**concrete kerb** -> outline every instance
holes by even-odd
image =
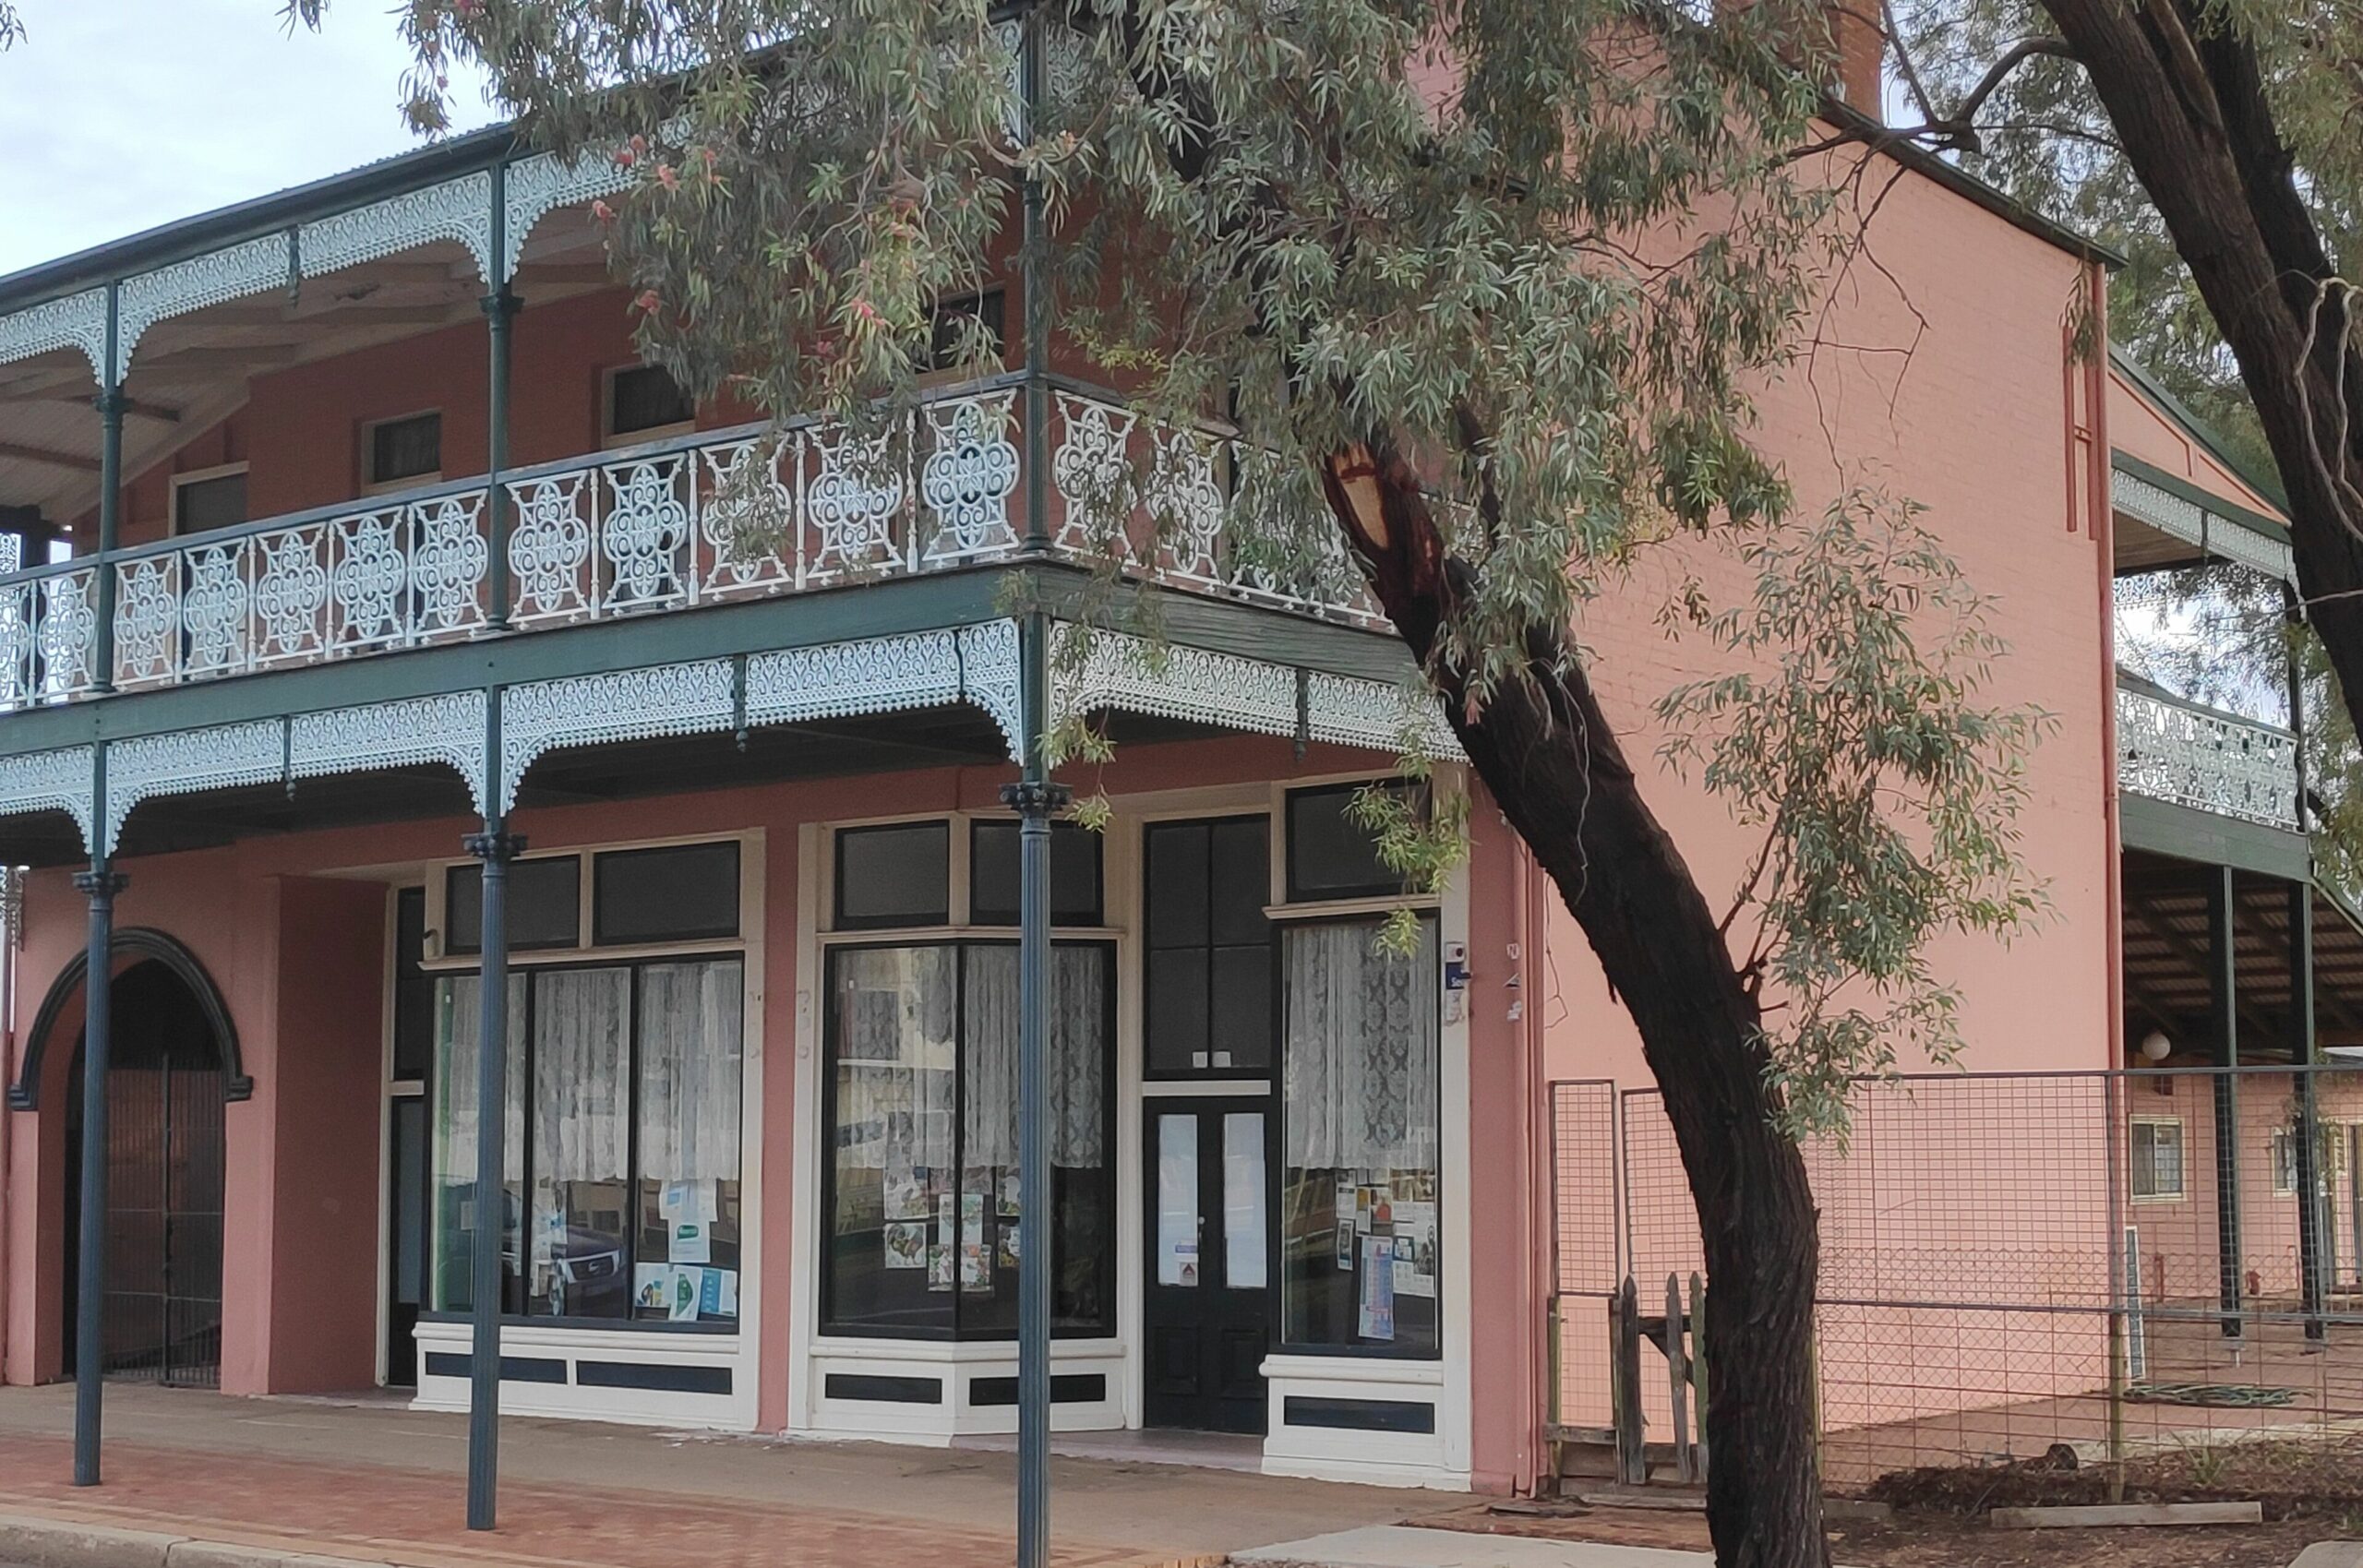
[[[387,1568],[388,1560],[337,1557],[22,1514],[0,1514],[0,1562],[14,1568]]]

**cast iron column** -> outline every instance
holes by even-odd
[[[2223,1070],[2212,1076],[2214,1133],[2213,1140],[2216,1181],[2219,1291],[2223,1335],[2237,1338],[2241,1334],[2242,1270],[2239,1159],[2238,1062],[2237,986],[2237,893],[2232,868],[2221,866],[2208,887],[2210,978],[2215,1062]]]
[[[509,863],[526,847],[523,837],[505,832],[501,819],[487,816],[485,831],[463,840],[466,852],[481,860],[481,973],[477,1087],[477,1138],[471,1291],[472,1334],[467,1520],[470,1530],[492,1530],[496,1518],[502,1285],[501,1251],[506,1228],[503,1192],[508,998],[505,883]]]
[[[75,877],[76,887],[89,896],[88,945],[86,953],[82,1132],[76,1308],[76,1376],[73,1480],[77,1487],[96,1486],[101,1480],[102,1392],[105,1353],[103,1308],[106,1276],[109,1130],[107,1093],[111,1047],[111,956],[114,896],[126,885],[102,850],[93,855],[90,869]],[[98,798],[103,800],[102,760]]]
[[[1021,815],[1018,1123],[1021,1212],[1018,1405],[1017,1568],[1046,1568],[1049,1538],[1050,1302],[1052,1225],[1050,1155],[1048,1027],[1051,973],[1048,900],[1051,816],[1067,804],[1068,789],[1047,779],[1039,734],[1047,672],[1048,621],[1037,611],[1021,620],[1021,658],[1024,678],[1021,732],[1025,737],[1024,778],[1002,790],[1002,801]]]
[[[507,272],[506,163],[497,162],[491,171],[490,224],[491,250],[496,275],[486,280],[487,292],[480,303],[488,323],[488,401],[486,527],[489,550],[487,623],[492,629],[506,629],[510,618],[510,500],[502,479],[509,460],[510,402],[513,318],[522,305],[512,291]]]
[[[112,557],[119,545],[123,423],[126,402],[119,372],[119,286],[112,281],[107,285],[104,350],[106,363],[95,404],[101,422],[97,559],[93,570],[92,686],[101,692],[113,690],[114,631],[115,576]]]
[[[2324,1194],[2321,1180],[2320,1137],[2315,1069],[2317,1061],[2312,940],[2312,890],[2307,881],[2290,882],[2287,911],[2290,984],[2290,1049],[2297,1078],[2295,1159],[2298,1227],[2301,1308],[2305,1314],[2305,1335],[2309,1340],[2325,1340]]]

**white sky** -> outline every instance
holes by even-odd
[[[0,275],[172,221],[309,181],[420,145],[398,114],[398,84],[408,59],[385,0],[331,0],[320,32],[285,30],[278,0],[17,0],[28,37],[0,56],[0,144],[11,149],[18,174],[0,188]],[[474,81],[454,81],[454,128],[470,129],[493,118]]]

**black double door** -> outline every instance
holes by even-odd
[[[1270,1102],[1265,1096],[1152,1097],[1145,1101],[1146,1238],[1144,1294],[1146,1422],[1148,1426],[1261,1434],[1266,1427],[1265,1388],[1261,1368],[1270,1347],[1274,1255],[1267,1154]]]

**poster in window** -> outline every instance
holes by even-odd
[[[1021,1258],[1020,1226],[1014,1221],[1002,1225],[998,1230],[999,1267],[1014,1270],[1019,1266]]]
[[[889,1220],[883,1227],[884,1267],[891,1270],[911,1270],[924,1267],[927,1260],[927,1227],[924,1221]]]
[[[954,1285],[953,1265],[954,1251],[950,1247],[935,1242],[929,1242],[926,1251],[929,1290],[940,1292],[952,1290]]]
[[[991,1265],[984,1231],[986,1198],[980,1191],[962,1194],[960,1201],[961,1224],[959,1255],[960,1285],[967,1292],[990,1291],[991,1287]]]
[[[711,1230],[705,1222],[685,1218],[675,1223],[670,1229],[669,1261],[676,1264],[705,1264],[711,1261]]]
[[[1014,1168],[1001,1172],[998,1183],[998,1210],[1002,1218],[1015,1219],[1020,1215],[1018,1174]]]
[[[1397,1294],[1433,1299],[1436,1290],[1436,1215],[1433,1203],[1404,1202],[1394,1206],[1396,1222],[1395,1289]]]
[[[671,1269],[667,1264],[640,1263],[635,1266],[635,1309],[654,1312],[665,1312],[668,1307],[667,1288],[670,1282]]]
[[[709,1275],[719,1279],[718,1301],[715,1311],[716,1315],[726,1318],[735,1319],[738,1314],[738,1273],[735,1270],[712,1270]]]
[[[703,1287],[704,1269],[677,1267],[672,1270],[668,1287],[667,1319],[672,1322],[694,1322],[698,1316],[700,1297]]]
[[[890,1167],[884,1178],[882,1204],[884,1217],[890,1221],[924,1221],[928,1213],[927,1174],[925,1167],[908,1167],[898,1170]]]
[[[1338,1270],[1350,1273],[1354,1266],[1357,1234],[1351,1218],[1342,1213],[1336,1228],[1336,1265]]]
[[[1392,1237],[1364,1237],[1359,1287],[1358,1336],[1365,1340],[1390,1342],[1395,1338],[1394,1315],[1395,1299]]]

